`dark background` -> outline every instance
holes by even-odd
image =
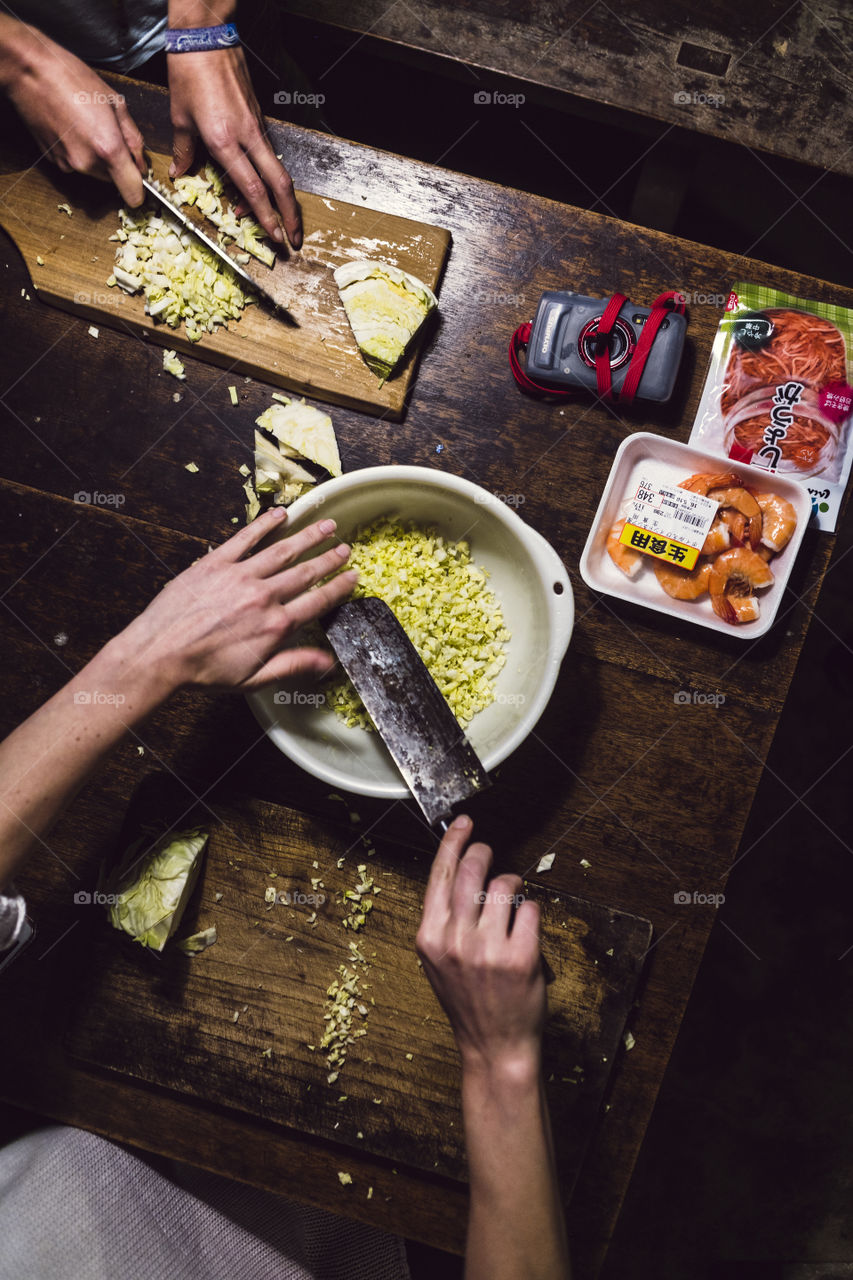
[[[849,1070],[853,1054],[853,840],[849,831],[853,695],[852,521],[847,514],[753,811],[646,1139],[606,1270],[606,1280],[649,1276],[661,1280],[789,1280],[852,1274],[845,1268],[793,1269],[793,1262],[853,1263],[853,1113]],[[623,219],[661,226],[681,236],[849,286],[853,278],[849,238],[851,180],[675,130],[656,148],[665,127],[610,111],[606,119],[572,113],[543,94],[535,101],[530,86],[490,77],[488,87],[527,95],[523,109],[475,113],[471,101],[478,84],[460,66],[390,59],[370,44],[335,40],[306,21],[285,20],[262,47],[281,50],[253,72],[264,112]],[[415,1276],[461,1276],[460,1262],[418,1247],[412,1259]],[[273,100],[281,84],[326,95],[324,104],[292,113]],[[3,1128],[9,1133],[32,1122],[5,1112]],[[560,280],[554,286],[584,289],[584,280]],[[673,173],[680,171],[684,193],[674,196]],[[152,79],[162,75],[157,63],[147,69]],[[661,816],[677,826],[678,812]],[[652,147],[656,162],[642,160]]]
[[[605,1272],[606,1280],[724,1280],[782,1280],[849,1275],[847,1268],[793,1267],[797,1263],[853,1263],[853,1090],[850,1083],[853,1042],[853,839],[849,822],[853,699],[853,521],[847,513],[740,851],[645,1142]],[[670,230],[677,235],[848,286],[853,284],[849,178],[676,130],[654,149],[667,127],[633,117],[597,119],[531,96],[531,86],[488,76],[488,88],[526,94],[524,108],[475,113],[471,104],[478,83],[460,66],[391,57],[293,18],[286,24],[286,49],[296,66],[281,73],[327,101],[289,117],[356,140],[613,216]],[[455,1274],[449,1259],[417,1255],[422,1275]],[[681,169],[682,197],[673,195],[671,176]],[[263,109],[288,119],[288,108],[271,104]],[[583,279],[553,282],[584,291]]]

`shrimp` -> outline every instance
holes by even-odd
[[[692,570],[684,569],[664,561],[656,559],[653,564],[654,573],[662,589],[672,598],[682,600],[696,600],[708,590],[712,564],[708,561],[702,561]]]
[[[714,555],[730,546],[731,538],[731,532],[727,521],[723,517],[724,513],[718,513],[713,522],[706,537],[701,549],[701,554],[705,556]]]
[[[727,596],[728,605],[734,610],[736,623],[743,623],[757,620],[760,614],[759,602],[754,595],[740,596]]]
[[[718,502],[720,509],[732,509],[745,517],[747,522],[746,535],[743,541],[749,541],[750,548],[755,549],[761,540],[762,524],[761,508],[753,495],[746,489],[739,485],[709,489],[706,496]]]
[[[612,526],[608,534],[606,545],[607,552],[615,565],[630,578],[634,578],[641,568],[643,557],[639,551],[620,543],[619,539],[625,524],[625,520],[621,519]]]
[[[737,545],[743,545],[746,540],[747,532],[747,519],[742,513],[731,508],[724,508],[719,511],[719,518],[729,530],[731,542]]]
[[[731,486],[737,486],[740,482],[739,477],[734,473],[710,474],[698,473],[681,482],[678,486],[702,495],[707,495],[710,489],[727,488]]]
[[[737,547],[724,552],[716,558],[711,567],[709,582],[709,589],[714,612],[725,621],[732,624],[745,619],[739,616],[739,610],[747,611],[751,606],[735,606],[730,597],[754,598],[754,589],[770,586],[774,580],[774,575],[762,557],[748,547]],[[756,600],[755,605],[756,612],[759,607]]]
[[[761,542],[773,552],[780,552],[789,541],[796,527],[797,518],[795,509],[791,503],[772,493],[758,493],[755,498],[762,514]]]

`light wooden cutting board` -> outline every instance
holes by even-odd
[[[383,260],[410,272],[436,290],[452,240],[448,230],[305,192],[297,192],[303,216],[304,242],[301,252],[281,255],[272,271],[253,259],[247,268],[284,300],[295,325],[288,325],[262,306],[250,305],[238,320],[193,344],[186,337],[183,325],[174,330],[144,314],[144,299],[107,286],[117,245],[108,239],[118,226],[119,199],[112,185],[88,179],[68,178],[40,164],[28,170],[0,176],[0,223],[16,244],[27,264],[38,298],[101,324],[121,329],[214,364],[314,398],[400,420],[416,370],[418,350],[439,319],[431,316],[398,372],[382,386],[360,356],[331,273],[344,262],[361,259]],[[152,155],[154,174],[166,175],[169,157]],[[67,201],[74,208],[71,218],[57,207]]]
[[[202,875],[179,935],[216,924],[218,943],[191,959],[173,948],[154,956],[108,925],[105,912],[86,913],[92,932],[84,941],[79,996],[65,1040],[73,1055],[120,1072],[425,1171],[465,1178],[457,1055],[448,1025],[413,950],[431,855],[378,845],[372,856],[348,822],[343,802],[329,801],[330,819],[323,821],[245,797],[198,816],[210,836]],[[531,885],[526,892],[542,906],[544,953],[557,977],[549,988],[544,1067],[562,1180],[567,1192],[573,1183],[599,1112],[652,933],[649,922]],[[336,1081],[329,1085],[321,1049],[326,993],[354,937],[369,963],[360,980],[368,1034],[356,1040]],[[187,826],[186,790],[154,774],[136,792],[126,832],[128,839],[155,816]],[[353,935],[342,927],[342,891],[356,884],[358,864],[365,864],[381,890],[363,928]],[[312,877],[323,881],[324,904],[266,905],[265,891],[312,894]]]

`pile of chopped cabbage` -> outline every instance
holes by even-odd
[[[256,425],[272,436],[272,440],[260,431],[255,431],[255,465],[254,488],[257,494],[272,495],[275,504],[287,506],[316,485],[318,478],[300,464],[307,461],[326,470],[334,477],[342,474],[341,461],[331,418],[328,414],[302,401],[297,402],[273,392],[273,398],[280,402],[267,409],[256,420]],[[261,511],[251,506],[251,497],[247,488],[250,505],[247,509],[247,523]]]
[[[205,332],[212,332],[219,326],[227,327],[229,320],[238,319],[244,307],[254,300],[241,288],[234,274],[194,237],[164,216],[144,211],[130,214],[123,209],[119,211],[120,227],[111,239],[119,241],[113,273],[106,282],[111,287],[117,285],[130,294],[143,290],[146,300],[146,312],[176,329],[184,320],[189,341],[198,342]]]
[[[141,210],[130,213],[123,209],[119,211],[120,226],[110,239],[118,242],[114,268],[106,284],[132,293],[144,292],[147,313],[176,329],[184,321],[188,338],[195,343],[206,333],[239,318],[243,309],[255,299],[242,288],[238,278],[191,233],[164,214]],[[243,264],[251,253],[269,266],[275,261],[272,248],[262,243],[263,229],[249,217],[238,218],[221,203],[222,181],[209,165],[199,175],[176,179],[174,192],[162,190],[176,204],[196,205],[220,230],[220,242],[224,247],[234,242],[242,251],[235,259]]]
[[[263,242],[264,230],[257,222],[247,216],[237,218],[230,206],[224,206],[221,199],[223,192],[223,179],[211,165],[206,165],[200,175],[189,175],[174,180],[174,191],[169,191],[160,184],[160,190],[179,207],[183,205],[194,206],[219,229],[226,242],[233,241],[243,252],[236,257],[238,261],[245,264],[250,253],[270,268],[274,264],[275,254],[272,248]]]
[[[506,662],[505,646],[511,637],[505,625],[500,605],[487,583],[487,573],[472,562],[469,545],[464,541],[454,542],[438,534],[435,529],[406,525],[386,517],[359,531],[352,542],[352,552],[346,568],[358,569],[360,577],[353,596],[378,596],[391,607],[463,728],[468,725],[475,714],[494,702],[496,678]],[[326,690],[327,702],[348,726],[374,727],[349,679],[338,675]]]

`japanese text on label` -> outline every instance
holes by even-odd
[[[638,486],[629,503],[630,508],[620,541],[647,554],[668,560],[689,569],[693,568],[718,508],[714,500],[677,486],[663,485],[641,476]]]

